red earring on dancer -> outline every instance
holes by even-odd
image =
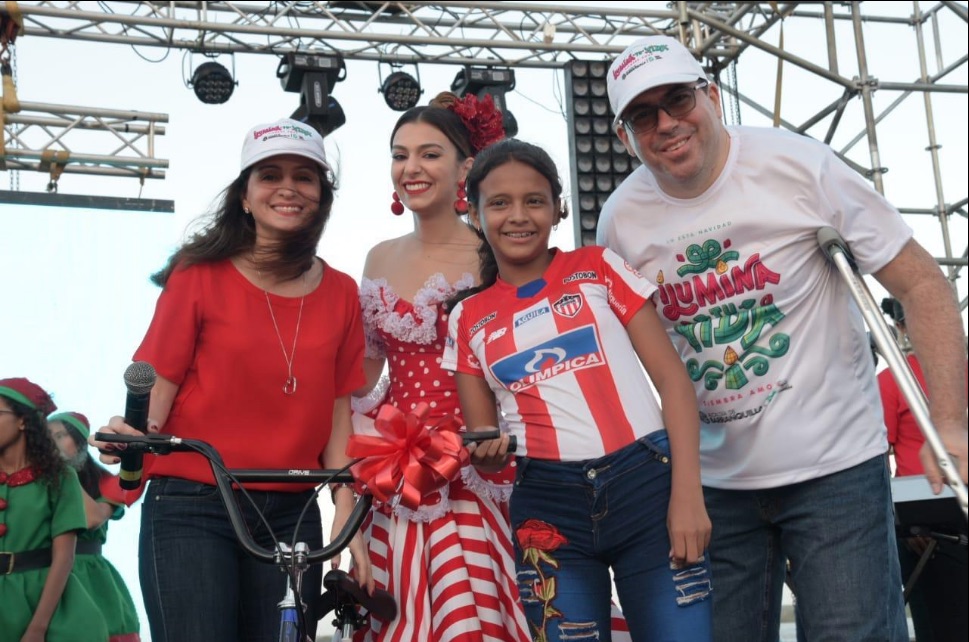
[[[463,180],[458,183],[457,198],[454,203],[454,210],[460,214],[466,214],[468,211],[468,203],[466,199],[466,182]]]
[[[391,211],[395,216],[399,216],[404,213],[405,209],[401,201],[399,196],[395,190],[393,196],[393,201],[390,207]]]

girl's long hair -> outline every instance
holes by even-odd
[[[38,478],[52,489],[59,489],[61,477],[65,470],[66,466],[60,455],[59,451],[49,432],[46,418],[42,413],[15,400],[5,397],[15,415],[24,421],[24,434],[26,442],[26,458],[29,465],[37,471]]]
[[[100,482],[103,477],[111,476],[110,472],[99,464],[88,454],[81,469],[77,471],[78,477],[82,487],[89,496],[96,500],[101,497]],[[75,426],[67,422],[61,422],[75,444],[79,452],[87,451],[88,443]]]
[[[562,198],[563,188],[555,163],[544,149],[535,145],[515,139],[506,139],[484,149],[477,155],[466,180],[467,199],[471,208],[480,212],[480,187],[482,182],[493,170],[510,162],[517,162],[527,165],[539,173],[548,181],[554,202],[559,204],[559,220],[566,218],[568,213]],[[460,301],[493,285],[498,278],[498,265],[491,246],[487,242],[484,234],[480,229],[474,228],[480,240],[478,251],[481,276],[481,285],[461,291],[444,303],[448,312]]]

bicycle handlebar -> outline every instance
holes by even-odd
[[[94,439],[107,443],[125,444],[127,449],[148,454],[167,455],[173,452],[190,452],[202,455],[208,460],[220,495],[237,538],[244,550],[254,558],[269,563],[276,563],[276,551],[264,548],[255,542],[250,533],[233,494],[232,481],[225,471],[224,462],[216,449],[207,442],[160,434],[131,435],[97,432]],[[241,469],[228,471],[238,482],[313,483],[353,483],[354,479],[350,473],[333,470],[272,470]],[[310,563],[328,560],[341,552],[349,543],[362,524],[372,504],[372,496],[365,493],[359,497],[344,526],[331,543],[320,549],[308,551],[306,561]]]
[[[474,443],[479,443],[500,438],[501,432],[496,429],[484,431],[471,431],[461,433],[462,441],[465,446]],[[517,439],[515,435],[510,435],[507,450],[508,453],[514,453],[517,449]]]

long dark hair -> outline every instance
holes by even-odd
[[[243,171],[222,193],[217,207],[202,227],[170,257],[165,267],[151,276],[152,283],[163,287],[174,270],[197,264],[224,260],[254,249],[256,238],[255,222],[252,216],[243,211],[242,201],[253,166]],[[321,182],[321,198],[317,213],[304,228],[287,233],[266,253],[256,257],[261,269],[284,280],[295,278],[312,267],[318,245],[331,213],[336,187],[332,174],[317,165]]]
[[[49,432],[46,418],[43,412],[30,407],[20,402],[5,396],[5,400],[9,405],[15,416],[24,421],[24,434],[26,442],[26,459],[31,467],[36,471],[39,478],[49,487],[53,489],[59,489],[61,477],[66,467],[60,455],[59,451]]]
[[[101,498],[100,482],[103,477],[111,476],[110,471],[98,464],[94,458],[89,455],[85,458],[81,469],[76,471],[82,487],[87,494],[95,500]],[[56,420],[60,421],[75,444],[78,452],[86,452],[88,445],[87,441],[75,426],[66,421]]]
[[[443,133],[458,151],[459,161],[474,156],[474,150],[471,140],[471,134],[461,118],[447,106],[458,100],[457,96],[450,92],[441,92],[425,106],[413,107],[402,114],[391,132],[390,141],[391,147],[398,130],[404,125],[412,123],[423,123],[431,125]]]
[[[466,180],[467,199],[471,208],[480,211],[480,184],[493,170],[510,162],[519,162],[532,168],[540,174],[548,181],[554,202],[559,204],[559,220],[567,218],[568,211],[562,198],[563,188],[555,163],[544,149],[535,145],[515,139],[505,139],[482,150],[477,156]],[[484,234],[480,229],[474,228],[480,240],[478,251],[480,266],[481,284],[458,293],[446,302],[445,308],[449,311],[461,300],[486,289],[496,282],[498,275],[498,265],[491,246],[487,242]]]

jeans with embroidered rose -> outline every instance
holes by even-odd
[[[705,642],[711,635],[711,583],[707,561],[681,568],[671,563],[667,518],[671,484],[671,466],[667,434],[660,430],[600,459],[576,462],[558,462],[518,458],[516,483],[510,504],[520,595],[535,639],[548,642],[593,640],[610,641],[611,568],[623,614],[635,641]]]

